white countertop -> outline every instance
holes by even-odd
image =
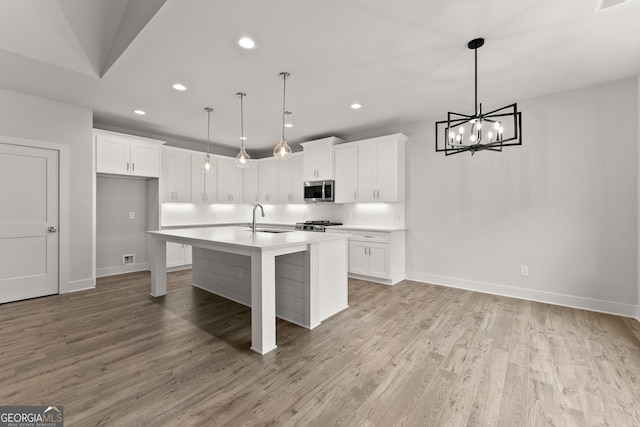
[[[284,248],[290,246],[335,240],[346,239],[347,235],[336,233],[325,233],[298,231],[292,231],[276,233],[262,232],[253,233],[248,227],[202,227],[171,229],[159,231],[149,231],[148,233],[161,240],[169,240],[197,246],[197,242],[208,242],[238,247],[268,249]],[[258,226],[258,230],[265,229]]]
[[[342,230],[365,231],[393,232],[398,231],[403,231],[407,229],[405,227],[391,226],[383,226],[361,225],[336,225],[334,226],[330,226],[331,229]]]

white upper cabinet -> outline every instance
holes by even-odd
[[[394,134],[345,144],[335,147],[335,177],[336,183],[335,203],[372,202],[400,202],[404,200],[405,179],[404,175],[405,155],[405,148],[404,144],[407,138],[404,134]]]
[[[276,160],[274,157],[258,161],[259,177],[259,199],[260,203],[267,203],[272,204],[277,203],[277,192],[278,188],[277,181],[277,162],[287,162],[291,159],[285,160]]]
[[[286,160],[276,161],[277,167],[277,202],[282,204],[293,203],[302,203],[304,195],[302,174],[303,164],[302,153],[296,153]]]
[[[162,175],[160,180],[161,202],[191,202],[191,155],[189,151],[176,148],[166,147],[162,147]]]
[[[218,195],[217,199],[218,203],[237,204],[241,204],[243,201],[243,184],[242,186],[243,174],[242,169],[237,167],[235,163],[235,158],[225,157],[217,157],[217,189]]]
[[[96,173],[125,175],[145,177],[160,177],[161,161],[160,147],[165,142],[113,132],[94,129],[94,138],[96,146]]]
[[[307,142],[299,144],[303,147],[303,181],[326,180],[330,180],[334,179],[334,174],[333,145],[343,141],[336,137],[329,137],[321,139]]]
[[[217,164],[217,160],[215,157],[211,157],[211,162],[212,166],[210,170],[205,170],[204,163],[205,153],[191,153],[191,201],[195,203],[217,203],[217,187],[216,182]]]
[[[343,144],[335,147],[334,151],[335,167],[335,186],[334,193],[335,203],[353,203],[358,202],[358,147],[354,144]]]
[[[242,202],[245,204],[255,204],[259,203],[259,168],[258,164],[255,160],[251,160],[251,166],[247,168],[242,169],[242,173],[243,189]]]

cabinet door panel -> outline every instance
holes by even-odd
[[[130,164],[130,150],[128,141],[115,137],[107,137],[99,134],[96,138],[96,169],[97,173],[104,173],[128,175]]]
[[[388,245],[384,244],[370,244],[368,249],[370,261],[370,266],[369,275],[371,276],[383,278],[389,278],[389,262]]]
[[[301,154],[297,156],[293,156],[290,160],[292,164],[293,172],[292,182],[293,186],[292,195],[293,193],[292,202],[297,203],[304,203],[304,192],[303,185],[304,181],[303,176],[303,158]]]
[[[293,194],[293,167],[292,158],[285,161],[280,161],[276,163],[277,169],[277,202],[279,203],[286,204],[292,202]]]
[[[377,180],[376,171],[376,147],[373,143],[366,145],[358,146],[358,186],[359,190],[358,197],[358,202],[369,202],[376,201]]]
[[[192,246],[188,245],[184,245],[183,248],[183,264],[186,265],[192,264]]]
[[[335,203],[354,203],[358,201],[358,148],[354,146],[343,149],[336,149],[334,154],[335,160],[335,180],[336,184],[335,191]]]
[[[191,154],[191,200],[193,203],[204,202],[205,185],[204,180],[204,173],[203,156],[196,154]]]
[[[258,164],[253,160],[251,166],[242,170],[243,180],[243,195],[242,199],[243,203],[248,204],[254,204],[259,203],[259,194],[258,189],[259,185],[258,174]]]
[[[369,258],[367,254],[367,250],[368,244],[364,242],[350,241],[349,244],[349,273],[365,275],[369,274],[368,273],[368,266]]]
[[[191,158],[189,152],[175,151],[173,154],[174,162],[173,173],[174,171],[173,186],[176,197],[177,202],[191,202]]]
[[[130,149],[131,167],[131,175],[147,177],[160,177],[160,148],[156,145],[148,143],[132,141]]]
[[[162,202],[175,202],[173,186],[174,167],[173,156],[173,152],[167,149],[163,148],[161,152],[161,165],[160,188],[160,197]]]
[[[183,257],[182,244],[177,243],[173,242],[166,242],[166,267],[174,267],[178,266],[183,265]]]
[[[238,204],[242,202],[242,196],[243,192],[242,183],[242,170],[235,165],[235,159],[229,158],[217,158],[217,179],[218,203]]]
[[[242,169],[235,165],[235,160],[231,160],[231,166],[229,169],[230,176],[228,181],[229,189],[229,193],[231,196],[231,202],[237,204],[241,204],[242,202],[243,189],[242,184]]]
[[[276,203],[277,183],[277,166],[276,164],[277,160],[273,159],[259,162],[259,197],[260,203]],[[288,161],[287,159],[282,161]]]
[[[378,201],[385,202],[396,202],[398,199],[398,174],[405,171],[398,171],[398,145],[396,141],[389,141],[376,144],[376,158],[375,162],[377,189],[379,193]]]

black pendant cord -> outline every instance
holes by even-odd
[[[283,81],[283,98],[282,119],[282,140],[286,139],[285,138],[285,111],[286,111],[285,107],[286,95],[286,80],[288,76],[288,74],[286,73],[282,73]]]
[[[243,93],[239,93],[238,96],[240,97],[241,111],[241,146],[243,152],[244,150],[244,141],[243,122],[243,100],[244,96],[247,96]]]
[[[474,50],[475,54],[475,73],[474,77],[475,97],[475,113],[477,114],[479,113],[478,108],[478,76],[477,78],[478,72],[478,58],[477,60],[478,54],[477,56],[478,51],[476,47]]]
[[[214,109],[210,107],[206,107],[205,110],[207,111],[208,115],[207,137],[208,144],[207,147],[207,153],[209,153],[210,149],[210,123],[211,113],[213,110]]]
[[[478,88],[477,90],[478,82],[478,57],[477,52],[478,48],[482,47],[484,43],[484,38],[477,38],[472,40],[468,44],[468,48],[474,50],[474,80],[475,102],[474,109],[476,116],[478,113]]]

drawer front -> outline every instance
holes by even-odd
[[[351,236],[350,240],[381,243],[386,243],[390,242],[390,233],[378,232],[351,231]]]

